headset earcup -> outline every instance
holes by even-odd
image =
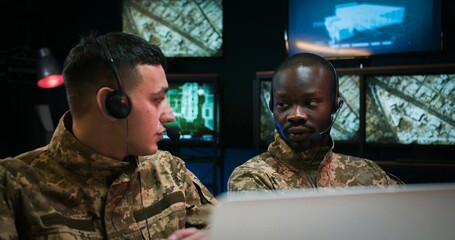
[[[338,100],[334,102],[334,108],[332,110],[332,114],[336,113],[342,106],[344,102],[343,98],[339,97],[335,99],[337,99]]]
[[[331,95],[331,114],[334,114],[336,111],[338,107],[338,103],[337,94],[336,92],[332,92]]]
[[[129,98],[126,94],[121,94],[117,91],[111,91],[106,97],[105,102],[106,108],[109,114],[114,117],[120,119],[126,118],[129,114],[131,111],[131,102]]]
[[[331,113],[334,114],[340,107],[340,100],[343,101],[341,97],[340,98],[339,87],[339,80],[337,75],[335,71],[335,77],[333,91],[331,95],[332,106],[332,110]]]
[[[335,111],[338,111],[343,105],[344,101],[342,97],[338,97],[337,106],[337,110]]]

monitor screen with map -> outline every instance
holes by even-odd
[[[218,122],[219,118],[217,86],[217,76],[213,74],[168,74],[167,77],[169,85],[169,89],[167,93],[168,100],[175,117],[175,121],[165,124],[169,127],[177,128],[180,132],[180,142],[212,142],[218,140]],[[164,141],[168,139],[166,135]]]
[[[223,35],[223,13],[222,0],[191,1],[187,0],[177,1],[145,0],[123,0],[122,15],[122,28],[124,32],[140,36],[154,44],[160,46],[165,56],[170,58],[185,57],[217,57],[222,55]]]
[[[366,77],[366,143],[398,144],[441,145],[455,145],[455,122],[454,118],[455,114],[455,74],[423,74],[407,75],[375,75]]]

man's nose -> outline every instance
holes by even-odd
[[[175,117],[172,111],[172,110],[168,109],[170,110],[163,112],[163,114],[161,116],[161,122],[171,122],[175,120]]]
[[[308,116],[304,110],[304,107],[300,106],[296,105],[298,106],[294,106],[291,111],[287,117],[287,119],[289,122],[293,122],[306,121],[308,118]]]
[[[169,102],[166,101],[164,108],[164,110],[162,114],[161,113],[160,121],[164,123],[169,122],[171,122],[175,120],[175,116],[170,106]]]

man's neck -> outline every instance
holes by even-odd
[[[76,138],[84,145],[89,148],[93,151],[110,158],[121,160],[125,159],[126,153],[126,140],[122,141],[118,139],[126,139],[125,133],[122,134],[122,131],[119,126],[115,123],[105,121],[91,117],[86,117],[79,119],[73,119],[71,128],[74,136]]]

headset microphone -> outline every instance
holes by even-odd
[[[332,121],[332,122],[328,128],[321,132],[316,132],[310,135],[309,137],[309,141],[313,143],[317,142],[321,140],[323,135],[327,133],[331,128],[334,123],[334,121]]]
[[[179,130],[178,130],[175,128],[165,126],[166,130],[166,133],[169,138],[174,141],[178,141],[180,138],[180,134]]]
[[[321,140],[323,135],[327,133],[331,128],[335,122],[337,117],[338,117],[339,111],[341,108],[344,102],[342,98],[339,98],[339,104],[338,108],[335,113],[331,115],[331,122],[330,126],[323,131],[314,133],[309,136],[309,141],[313,143],[317,142]],[[335,115],[335,117],[332,116]]]

